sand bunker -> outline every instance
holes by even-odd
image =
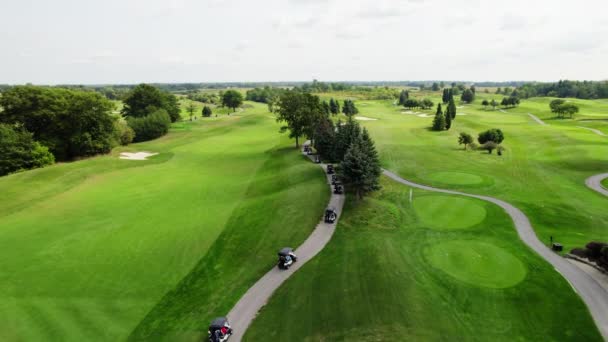
[[[131,153],[127,152],[123,152],[121,153],[120,154],[120,159],[134,160],[146,160],[147,158],[148,157],[153,156],[158,154],[159,153],[141,152]]]
[[[379,119],[373,118],[372,118],[361,116],[356,116],[355,118],[356,120],[365,121],[375,121]]]
[[[416,116],[421,117],[425,117],[423,118],[430,117],[434,116],[435,115],[423,114],[419,114]]]
[[[415,115],[420,114],[420,112],[416,112],[408,110],[409,111],[403,111],[400,113],[405,114]]]

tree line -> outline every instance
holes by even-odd
[[[336,109],[336,101],[330,101],[326,107],[318,96],[295,90],[284,91],[280,97],[275,108],[277,116],[277,121],[286,124],[280,128],[282,132],[289,131],[289,136],[295,139],[296,147],[299,147],[300,139],[304,137],[310,139],[321,159],[331,162],[339,163],[338,170],[338,175],[341,181],[346,185],[346,189],[360,198],[372,191],[379,189],[379,178],[381,171],[378,155],[373,142],[366,129],[361,129],[359,123],[354,120],[352,114],[348,115],[345,123],[338,121],[336,125],[330,116]],[[346,100],[342,109],[354,107],[354,102]],[[330,103],[334,104],[334,110],[328,110]],[[352,108],[345,111],[352,112]]]
[[[527,83],[518,88],[522,98],[526,98],[540,96],[555,97],[564,98],[568,97],[584,99],[593,99],[608,98],[608,81],[581,81],[561,80],[554,83]]]
[[[67,161],[110,152],[112,148],[120,144],[125,145],[134,141],[142,141],[157,138],[168,132],[170,124],[180,119],[180,108],[175,96],[150,85],[142,84],[131,89],[124,99],[124,106],[120,115],[113,115],[114,104],[104,96],[97,92],[55,87],[25,86],[16,86],[5,90],[0,98],[0,146],[0,175],[47,165],[57,161]]]

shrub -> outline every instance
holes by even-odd
[[[22,128],[17,128],[13,126],[5,124],[0,124],[0,176],[22,170],[31,169],[53,164],[55,160],[53,155],[50,153],[48,148],[33,140],[33,134]]]
[[[212,111],[210,107],[205,105],[202,110],[202,116],[205,117],[210,117],[212,115]]]
[[[487,150],[489,154],[492,154],[492,151],[498,147],[498,146],[495,142],[491,141],[487,141],[482,145],[482,149]]]
[[[608,243],[596,242],[591,242],[586,245],[586,247],[590,252],[589,256],[593,258],[597,258],[601,256],[602,250],[604,247],[608,246]]]
[[[120,121],[115,122],[115,138],[117,143],[121,145],[127,145],[133,141],[135,136],[134,130],[128,125],[126,121]]]
[[[168,132],[171,123],[171,119],[165,109],[159,109],[146,116],[142,117],[131,117],[127,119],[128,125],[132,128],[135,133],[134,142],[140,142],[155,139],[162,136]]]
[[[570,254],[583,258],[588,258],[590,254],[590,251],[586,248],[573,248],[570,252]]]

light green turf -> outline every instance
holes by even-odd
[[[475,226],[484,221],[486,214],[486,208],[473,199],[460,197],[448,197],[440,195],[426,195],[428,196],[417,197],[413,199],[413,208],[422,224],[430,228],[439,230],[463,229]]]
[[[424,178],[434,182],[447,184],[458,185],[470,185],[479,184],[483,182],[483,178],[477,175],[460,172],[443,172],[435,172],[425,175],[424,174]]]
[[[348,199],[334,237],[318,256],[305,265],[280,287],[247,331],[244,341],[603,341],[584,304],[561,275],[520,241],[509,217],[497,206],[474,199],[472,204],[483,206],[488,214],[479,229],[432,231],[420,222],[408,201],[410,188],[383,178],[382,190],[359,202]],[[429,250],[433,252],[449,251],[470,259],[483,252],[486,262],[462,262],[459,277],[478,283],[472,285],[430,265],[426,256]],[[456,260],[438,259],[445,269],[455,272]],[[431,195],[425,191],[414,189],[414,198],[433,197],[452,197],[445,195]],[[369,216],[389,218],[370,225]]]
[[[299,154],[286,136],[277,134],[279,125],[267,118],[266,106],[256,105],[237,115],[176,123],[168,135],[160,139],[115,150],[113,154],[0,177],[0,341],[124,341],[136,327],[145,334],[159,336],[177,327],[185,333],[199,337],[207,333],[203,324],[213,316],[226,314],[227,310],[251,284],[273,265],[276,248],[285,245],[298,245],[306,238],[317,222],[328,197],[328,191],[321,170]],[[197,304],[196,311],[177,307],[167,316],[163,299],[182,286],[186,278],[191,283],[202,282],[207,287],[199,293],[204,299],[194,296],[182,300]],[[122,151],[152,151],[160,154],[147,161],[119,160],[118,153]],[[203,266],[208,273],[196,273]],[[153,328],[142,321],[155,322]]]
[[[520,107],[503,111],[482,108],[480,103],[484,98],[502,100],[502,95],[497,95],[478,93],[476,102],[469,105],[458,104],[458,112],[467,114],[456,118],[450,131],[443,132],[429,131],[433,117],[424,118],[414,115],[402,114],[403,108],[393,105],[392,101],[358,101],[361,116],[378,117],[378,121],[361,121],[362,125],[368,128],[375,141],[384,167],[410,180],[429,185],[496,197],[509,202],[521,209],[530,219],[541,241],[548,241],[551,235],[567,249],[584,245],[593,240],[608,240],[608,216],[604,215],[608,199],[584,186],[585,179],[592,175],[608,171],[608,138],[578,127],[583,126],[599,129],[608,134],[608,125],[603,124],[608,118],[608,104],[603,100],[571,100],[581,106],[581,112],[573,119],[558,120],[549,110],[550,98],[523,99]],[[506,137],[503,143],[506,150],[502,157],[483,151],[466,151],[458,143],[459,132],[471,133],[476,139],[479,132],[494,127],[502,129]],[[444,181],[444,177],[428,177],[438,172],[454,172],[478,176],[483,179],[483,183],[467,184],[463,180],[460,185],[451,178],[449,183]],[[426,92],[422,95],[413,94],[420,97],[429,97],[437,104],[440,93]],[[541,126],[529,117],[527,113],[532,113],[544,120],[548,125]],[[432,115],[436,109],[424,111]]]
[[[601,181],[601,185],[605,188],[608,189],[608,178],[606,178]]]
[[[461,281],[472,285],[493,288],[505,288],[515,286],[525,278],[527,271],[525,267],[519,259],[509,252],[492,244],[467,240],[455,240],[434,245],[425,249],[424,254],[427,261],[434,267]]]

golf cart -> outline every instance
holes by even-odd
[[[297,257],[294,253],[292,248],[288,247],[286,247],[281,249],[278,253],[279,258],[278,263],[278,268],[281,269],[289,269],[292,264],[297,261]]]
[[[337,175],[333,174],[332,176],[331,174],[331,184],[334,185],[336,184],[337,180]]]
[[[321,164],[321,160],[318,154],[315,159],[315,163],[319,164],[320,162]]]
[[[328,164],[327,167],[327,174],[334,174],[335,170],[334,172],[334,168],[332,164]]]
[[[344,193],[344,189],[342,184],[338,181],[337,180],[334,184],[334,194],[342,194]]]
[[[232,334],[232,329],[229,324],[227,318],[223,317],[218,317],[213,320],[209,326],[208,333],[209,338],[209,342],[223,342],[227,341]]]
[[[327,223],[335,223],[335,222],[337,219],[337,213],[335,209],[336,208],[330,207],[326,209],[324,218],[324,222]]]
[[[304,145],[303,150],[303,152],[308,153],[309,153],[311,149],[310,150],[310,145]]]

